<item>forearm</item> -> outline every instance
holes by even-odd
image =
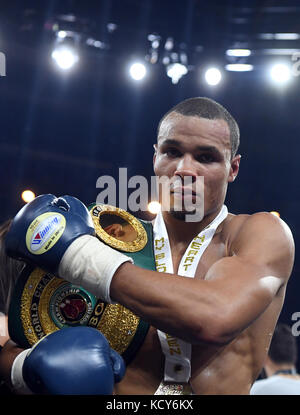
[[[0,356],[0,376],[11,389],[13,388],[11,381],[11,370],[13,363],[15,359],[24,349],[18,347],[12,340],[8,340],[1,351]]]
[[[214,331],[212,306],[216,312],[217,303],[213,304],[216,295],[208,295],[209,288],[201,281],[190,278],[186,278],[176,275],[147,270],[140,268],[128,263],[121,266],[117,271],[112,280],[110,291],[113,300],[123,305],[128,308],[155,327],[170,334],[192,343],[196,343],[204,341],[210,341]]]
[[[142,269],[131,264],[123,264],[116,272],[111,282],[110,292],[113,299],[131,310],[157,328],[191,343],[196,344],[204,342],[218,344],[226,344],[247,327],[270,305],[280,285],[280,279],[273,277],[262,278],[264,271],[257,266],[243,265],[242,261],[236,258],[225,258],[211,267],[204,280],[156,272]]]

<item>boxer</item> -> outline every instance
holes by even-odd
[[[239,129],[233,117],[219,104],[207,98],[194,98],[182,102],[170,110],[160,122],[154,157],[154,170],[157,177],[165,176],[177,179],[177,187],[169,187],[170,207],[166,210],[164,204],[154,223],[154,248],[157,266],[157,272],[136,267],[129,258],[105,245],[96,238],[84,206],[76,198],[45,195],[37,198],[21,210],[14,220],[7,238],[7,252],[12,256],[25,259],[74,283],[79,284],[106,302],[119,302],[152,325],[135,359],[128,366],[123,380],[115,386],[115,394],[185,393],[204,394],[248,394],[252,384],[260,373],[283,302],[294,259],[294,245],[291,231],[282,220],[266,212],[234,215],[229,213],[224,203],[228,185],[237,178],[241,156],[237,152],[239,141]],[[201,203],[202,194],[197,193],[197,183],[204,177],[204,216],[197,222],[186,222],[188,208]],[[37,255],[34,244],[35,230],[45,225],[55,240]],[[0,365],[9,378],[11,364],[20,350],[8,343],[4,354],[10,363]],[[177,200],[185,200],[184,207],[179,213],[174,207]],[[189,189],[185,188],[183,180],[188,177],[192,179]],[[50,214],[54,222],[45,220]]]

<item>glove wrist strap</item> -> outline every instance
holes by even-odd
[[[59,276],[74,284],[81,286],[86,289],[97,297],[108,303],[112,303],[110,296],[110,287],[111,281],[117,269],[125,262],[134,262],[131,258],[117,251],[106,245],[95,237],[88,235],[83,235],[75,240],[67,249],[60,263],[58,272]]]

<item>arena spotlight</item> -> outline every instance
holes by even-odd
[[[63,30],[59,30],[57,33],[57,37],[60,39],[65,39],[67,35],[67,32]]]
[[[167,75],[172,79],[172,83],[176,85],[181,78],[181,77],[187,74],[188,70],[186,66],[180,63],[172,63],[167,66]]]
[[[34,192],[30,190],[24,190],[21,195],[22,200],[26,203],[28,203],[32,201],[36,196]]]
[[[52,58],[61,70],[68,70],[72,68],[78,61],[79,59],[78,55],[75,50],[75,49],[69,47],[63,46],[59,46],[54,49],[51,55]]]
[[[235,63],[233,64],[227,64],[225,67],[226,70],[229,71],[241,72],[252,71],[253,69],[253,65],[249,64],[241,63]]]
[[[130,76],[135,80],[138,81],[142,80],[146,75],[147,72],[146,67],[143,63],[137,62],[131,65],[129,69]]]
[[[161,208],[161,204],[157,201],[151,201],[150,203],[149,201],[148,207],[148,211],[153,214],[158,214]]]
[[[212,86],[218,85],[222,78],[222,76],[221,72],[218,68],[214,67],[210,67],[212,68],[207,69],[205,73],[205,79],[207,83],[208,84]]]
[[[271,211],[270,213],[275,216],[280,217],[280,213],[276,211]]]
[[[271,78],[274,83],[282,85],[282,84],[286,84],[291,78],[291,71],[290,67],[286,64],[282,63],[277,63],[272,66],[270,72]]]
[[[230,49],[226,50],[226,55],[232,57],[247,57],[251,55],[251,50],[247,49],[239,49],[235,48],[237,49]]]

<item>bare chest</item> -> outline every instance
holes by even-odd
[[[155,392],[163,378],[164,370],[164,358],[156,328],[151,326],[143,344],[134,360],[127,369],[125,378],[118,387],[117,392],[123,394],[133,393],[152,394]],[[194,278],[204,279],[209,268],[217,261],[226,255],[225,245],[221,240],[220,236],[216,235],[202,255],[197,266]],[[172,250],[172,257],[174,273],[178,273],[178,268],[183,256],[186,252],[186,248],[178,247]]]
[[[173,264],[174,274],[180,274],[179,269],[186,269],[190,277],[193,277],[199,279],[204,279],[207,272],[212,265],[220,259],[226,256],[226,247],[225,243],[221,240],[220,234],[215,235],[213,239],[207,248],[202,252],[200,251],[198,255],[193,258],[193,256],[189,254],[189,249],[186,247],[173,247],[172,252],[172,260]],[[190,260],[193,260],[193,264],[196,268],[193,273],[191,266],[191,271],[187,268],[183,268],[183,264],[190,265]]]

